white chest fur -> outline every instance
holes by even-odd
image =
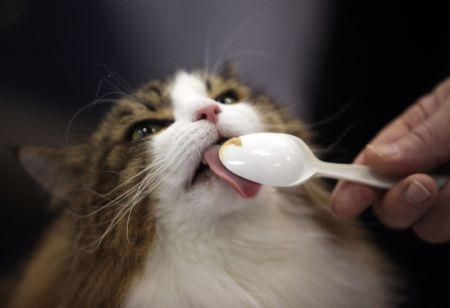
[[[127,308],[157,307],[170,308],[174,307],[219,308],[232,307],[236,308],[245,307],[386,307],[386,295],[383,277],[374,272],[349,251],[345,251],[332,241],[333,236],[325,232],[309,217],[307,208],[302,209],[298,215],[287,214],[279,209],[284,200],[280,198],[274,199],[266,196],[270,202],[261,203],[238,214],[233,214],[223,219],[220,224],[196,234],[189,233],[185,231],[168,235],[160,239],[149,255],[144,272],[135,280],[125,304]]]

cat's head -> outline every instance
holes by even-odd
[[[27,171],[52,193],[56,202],[65,202],[71,212],[82,217],[97,217],[96,222],[109,221],[115,217],[121,221],[138,214],[143,218],[149,215],[158,219],[203,219],[209,216],[214,217],[244,207],[259,197],[260,189],[255,185],[242,187],[215,175],[205,164],[204,155],[205,151],[229,138],[255,132],[268,131],[283,132],[306,138],[299,122],[289,115],[287,110],[279,106],[266,96],[254,92],[230,75],[220,76],[200,72],[190,73],[182,71],[166,81],[151,81],[132,94],[120,99],[106,115],[86,144],[60,149],[25,147],[19,151],[19,156]]]

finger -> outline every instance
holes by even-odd
[[[450,95],[450,77],[443,82],[438,85],[433,92],[434,92],[439,100],[443,101],[447,99]]]
[[[353,218],[359,215],[373,204],[380,192],[380,190],[375,188],[351,182],[340,180],[333,190],[330,199],[330,205],[332,210],[336,216],[344,218]],[[364,152],[361,152],[356,158],[353,163],[358,164],[365,164]],[[374,139],[374,142],[387,140],[386,136],[381,135],[378,139]],[[397,132],[400,134],[402,130],[401,126],[396,126]]]
[[[381,130],[370,143],[373,144],[382,144],[394,142],[406,135],[415,127],[419,125],[438,109],[440,105],[435,94],[428,94],[417,100],[412,106],[407,109],[398,117]]]
[[[374,202],[378,195],[378,191],[372,188],[359,184],[344,181],[340,181],[332,193],[330,200],[331,209],[338,217],[347,218],[354,218],[360,214],[369,207]]]
[[[397,140],[410,132],[411,130],[419,125],[431,115],[435,113],[450,97],[450,77],[441,83],[430,93],[419,98],[412,106],[408,108],[398,117],[384,128],[371,142],[373,144],[389,143]]]
[[[375,200],[379,192],[379,190],[358,184],[340,181],[336,186],[331,196],[330,204],[333,212],[340,217],[351,218],[357,216],[370,206]],[[411,114],[406,116],[408,122],[401,118],[394,121],[390,124],[375,137],[371,143],[372,145],[358,155],[354,162],[356,164],[366,164],[366,156],[369,155],[369,160],[374,158],[368,152],[373,151],[373,145],[396,141],[403,136],[408,134],[412,125],[417,125],[427,118],[421,115],[413,109],[405,114]],[[420,99],[428,105],[429,105],[430,96]]]
[[[411,130],[418,126],[428,119],[430,115],[436,112],[441,106],[443,101],[449,96],[450,90],[450,77],[444,82],[440,84],[432,93],[421,98],[411,107],[406,110],[402,115],[389,124],[371,141],[371,145],[384,144],[394,142],[411,133]],[[332,193],[330,202],[332,209],[337,216],[346,217],[355,217],[371,205],[379,193],[379,190],[348,182],[339,181]],[[360,164],[365,164],[365,152],[371,151],[370,147],[359,154],[353,163]],[[369,160],[373,158],[369,152]]]
[[[338,217],[347,218],[354,218],[360,214],[369,207],[370,207],[375,200],[378,194],[378,190],[367,186],[346,181],[339,181],[332,193],[330,200],[331,209]],[[357,156],[354,162],[356,164],[364,164],[364,158],[362,154]]]
[[[431,209],[415,224],[413,228],[416,234],[422,239],[431,243],[443,243],[450,240],[450,181],[447,182],[441,189]]]
[[[432,178],[424,174],[416,174],[410,176],[403,180],[387,191],[380,201],[374,208],[374,212],[385,225],[394,228],[404,229],[409,227],[418,220],[430,209],[438,194],[438,190],[437,185]]]
[[[409,133],[398,140],[387,144],[376,144],[368,145],[364,152],[364,158],[366,163],[379,173],[401,176],[417,172],[423,172],[434,168],[444,163],[450,156],[450,125],[449,115],[450,113],[450,103],[444,105],[435,113],[419,125],[412,129]]]
[[[350,182],[343,181],[339,181],[333,191],[330,200],[331,209],[337,216],[345,218],[352,218],[357,216],[369,207],[371,206],[380,192],[378,189]],[[379,133],[371,142],[373,144],[385,143],[395,141],[410,131],[409,126],[405,124],[405,121],[395,120]],[[359,153],[353,163],[358,164],[365,164],[364,151]]]

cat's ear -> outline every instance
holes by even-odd
[[[87,153],[87,146],[83,145],[78,145],[61,149],[32,146],[25,146],[17,148],[16,153],[19,160],[28,174],[38,182],[42,187],[48,191],[57,199],[68,200],[76,187],[81,183],[81,179],[86,161]]]
[[[236,67],[230,60],[226,60],[221,71],[219,75],[226,79],[237,79],[238,76]]]

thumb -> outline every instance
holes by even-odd
[[[404,176],[416,172],[424,172],[429,171],[450,160],[450,110],[445,110],[449,108],[440,108],[435,113],[422,123],[412,129],[405,135],[396,141],[386,144],[374,144],[368,145],[364,151],[365,162],[377,172],[388,175],[397,176]]]

